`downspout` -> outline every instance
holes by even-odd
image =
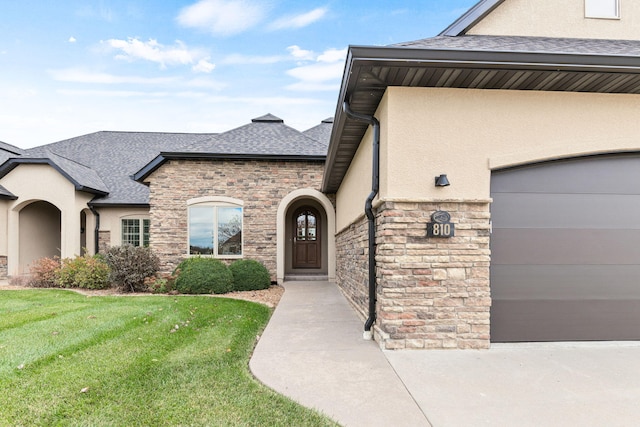
[[[95,224],[94,237],[95,245],[94,250],[94,254],[98,254],[99,252],[99,241],[100,219],[100,215],[97,211],[94,206],[89,206],[90,211],[94,214],[95,218]]]
[[[369,309],[368,318],[365,323],[363,337],[366,339],[373,339],[373,335],[371,329],[376,319],[376,262],[375,258],[376,244],[375,215],[373,211],[373,200],[378,195],[379,187],[380,145],[380,123],[373,115],[369,116],[353,112],[346,100],[343,104],[343,109],[349,118],[370,124],[373,129],[373,154],[372,177],[372,187],[371,192],[367,198],[365,204],[365,211],[368,221],[368,244],[369,258],[368,267],[368,287]]]

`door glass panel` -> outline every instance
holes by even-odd
[[[297,240],[302,241],[306,240],[306,217],[305,213],[301,213],[297,218],[296,222],[297,230],[296,234],[297,238]]]
[[[307,216],[307,221],[308,227],[307,236],[308,240],[316,240],[316,219],[314,214],[309,211],[306,212]]]

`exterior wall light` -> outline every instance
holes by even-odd
[[[435,178],[435,186],[438,187],[443,187],[451,185],[448,179],[446,174],[442,174],[436,177]]]

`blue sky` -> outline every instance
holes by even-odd
[[[474,4],[477,0],[377,0],[271,1],[249,0],[4,0],[0,8],[0,141],[26,148],[102,130],[184,132],[220,132],[248,123],[253,118],[268,113],[275,114],[296,129],[305,130],[334,114],[347,45],[385,45],[434,36]]]

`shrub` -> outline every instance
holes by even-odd
[[[244,259],[233,262],[229,267],[233,275],[234,285],[233,283],[234,290],[241,291],[267,289],[271,283],[270,275],[266,267],[261,263],[255,260],[248,259]]]
[[[155,294],[162,293],[172,293],[175,288],[175,282],[176,278],[175,275],[169,274],[164,274],[151,277],[147,277],[144,281],[145,287],[146,285],[148,291]]]
[[[177,277],[175,283],[176,290],[182,293],[189,294],[205,294],[209,293],[220,294],[226,293],[231,291],[233,287],[233,276],[226,264],[217,259],[211,258],[193,257],[185,260],[180,263],[176,269]]]
[[[104,289],[109,288],[109,266],[102,260],[96,257],[87,255],[83,256],[77,256],[74,258],[67,258],[63,259],[60,267],[56,274],[56,282],[58,286],[72,288],[99,289]]]
[[[29,276],[27,280],[28,286],[37,287],[57,287],[56,278],[57,273],[61,266],[60,258],[56,257],[51,258],[45,257],[36,260],[29,266]]]
[[[159,258],[147,247],[137,247],[129,245],[111,247],[106,254],[106,260],[111,269],[110,280],[112,284],[124,292],[143,292],[148,289],[144,282],[146,278],[154,276],[158,270],[159,266]]]

